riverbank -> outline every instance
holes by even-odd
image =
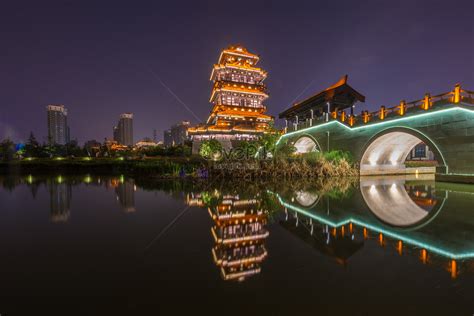
[[[206,160],[198,156],[188,157],[161,157],[134,159],[110,158],[37,158],[0,162],[0,174],[34,174],[47,173],[78,174],[82,173],[116,175],[143,175],[158,178],[181,178],[185,177],[198,178],[213,178],[217,177],[247,179],[295,179],[302,178],[306,179],[315,178],[342,177],[350,177],[358,175],[357,169],[345,159],[328,159],[323,156],[302,158],[302,157],[279,159],[270,159],[266,160],[254,159],[241,160],[233,159],[217,161]]]
[[[132,175],[144,175],[163,178],[173,178],[194,175],[199,168],[206,166],[206,161],[199,157],[161,157],[157,158],[133,159],[128,160],[120,158],[35,158],[31,159],[15,160],[7,162],[0,162],[0,173],[4,174],[13,173],[21,174],[44,173],[55,173],[70,174],[87,173],[117,175],[123,174]]]

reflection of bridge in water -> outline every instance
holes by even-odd
[[[281,225],[307,242],[323,253],[336,258],[338,262],[346,264],[350,256],[361,249],[367,239],[375,238],[382,247],[392,243],[399,255],[410,253],[417,255],[423,263],[439,260],[445,263],[452,276],[456,277],[459,271],[459,263],[474,258],[474,221],[468,213],[473,211],[465,205],[474,205],[474,192],[454,191],[442,184],[431,181],[379,180],[370,179],[361,181],[358,189],[344,197],[331,198],[326,194],[310,189],[277,195],[280,202],[285,208],[286,216]]]

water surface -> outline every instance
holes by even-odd
[[[85,175],[80,177],[27,175],[0,177],[0,198],[0,255],[2,259],[0,274],[0,311],[1,315],[34,314],[164,314],[201,311],[207,314],[295,315],[303,313],[340,315],[348,313],[358,315],[400,314],[417,315],[473,315],[474,306],[474,186],[439,183],[429,180],[397,178],[268,183],[264,184],[240,183],[218,180],[206,182],[174,181],[158,181],[144,178],[112,177]]]

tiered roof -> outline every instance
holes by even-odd
[[[210,78],[214,83],[210,98],[210,102],[214,104],[209,117],[206,123],[188,129],[189,135],[209,134],[231,134],[236,133],[255,134],[259,134],[266,131],[268,124],[274,118],[265,114],[266,108],[262,103],[268,96],[263,80],[267,77],[267,72],[255,66],[259,60],[259,56],[250,52],[245,48],[239,45],[235,45],[228,47],[222,51],[218,59],[218,63],[214,65]]]

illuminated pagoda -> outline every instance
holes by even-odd
[[[198,152],[201,140],[216,139],[227,149],[235,146],[238,141],[255,139],[265,132],[273,118],[265,114],[267,108],[263,103],[268,97],[265,84],[263,82],[267,76],[267,72],[255,66],[259,60],[259,56],[251,53],[245,48],[241,46],[230,46],[221,52],[218,62],[213,68],[210,79],[214,83],[210,99],[213,107],[207,122],[188,129],[188,133],[193,141],[193,152]]]
[[[215,243],[212,253],[215,264],[221,269],[221,275],[224,280],[235,280],[242,281],[251,276],[261,272],[260,264],[267,257],[267,250],[265,249],[264,242],[269,235],[269,233],[265,226],[267,222],[267,212],[261,208],[260,203],[256,198],[243,199],[237,195],[224,195],[219,197],[219,201],[216,206],[210,206],[208,209],[209,213],[215,224],[211,230]],[[197,206],[205,206],[204,200],[209,199],[200,195],[197,195],[192,197],[188,197],[188,205]]]

